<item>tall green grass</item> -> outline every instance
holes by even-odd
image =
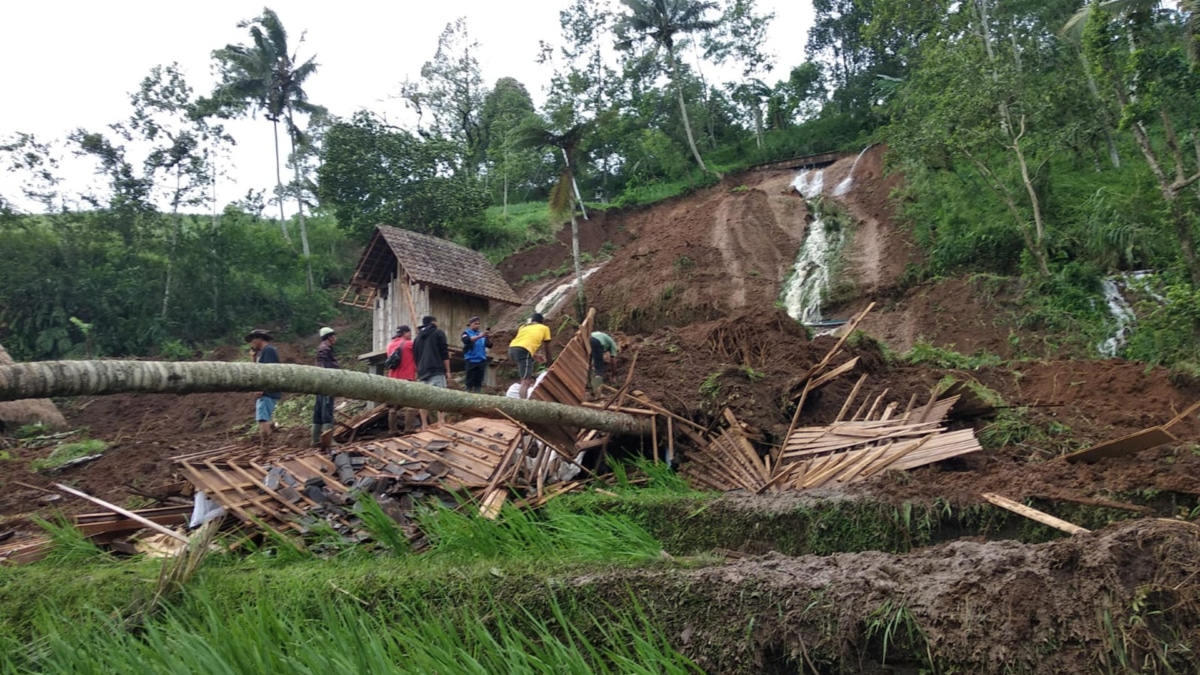
[[[113,673],[444,673],[693,673],[701,670],[672,647],[661,631],[637,608],[579,622],[570,618],[576,612],[552,599],[546,618],[493,600],[478,607],[443,610],[417,599],[385,616],[370,611],[369,600],[354,598],[325,602],[315,614],[304,614],[266,599],[230,614],[201,594],[195,594],[132,633],[99,612],[82,621],[45,612],[37,619],[37,639],[25,646],[9,642],[0,658],[0,672]]]
[[[630,519],[616,514],[596,512],[568,512],[551,510],[541,513],[506,506],[494,521],[473,513],[440,509],[428,512],[419,518],[420,527],[429,539],[432,549],[427,555],[439,561],[455,564],[463,564],[483,560],[511,559],[534,560],[552,559],[558,562],[634,562],[657,558],[662,550],[662,544]]]

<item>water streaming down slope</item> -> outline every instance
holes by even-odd
[[[853,185],[853,179],[856,168],[862,158],[873,145],[867,145],[859,154],[856,158],[845,178],[837,184],[832,192],[833,196],[841,196],[847,193]]]
[[[1134,271],[1110,277],[1102,281],[1102,288],[1106,304],[1116,324],[1116,329],[1110,337],[1097,345],[1098,350],[1102,356],[1110,358],[1116,357],[1120,349],[1125,346],[1131,326],[1137,319],[1132,306],[1126,298],[1124,292],[1136,284],[1144,286],[1141,282],[1153,274],[1148,271]],[[1159,302],[1165,302],[1164,298],[1146,288],[1141,288]]]
[[[557,286],[546,294],[535,304],[534,311],[547,315],[558,309],[559,305],[566,299],[567,294],[575,289],[576,285],[574,274],[572,273],[570,280]],[[582,270],[582,277],[585,282],[591,275],[602,267],[603,263],[590,268]]]
[[[840,228],[831,228],[821,212],[819,198],[824,186],[824,170],[802,172],[791,184],[807,200],[814,216],[813,222],[809,224],[804,241],[793,268],[793,273],[780,294],[788,315],[804,324],[814,324],[822,321],[821,308],[831,288],[831,268],[845,240]]]

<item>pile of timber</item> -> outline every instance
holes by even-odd
[[[414,518],[419,504],[437,503],[453,508],[468,508],[494,519],[508,502],[519,508],[538,508],[556,496],[579,488],[595,476],[582,466],[589,451],[602,455],[608,446],[608,433],[547,425],[526,425],[496,410],[496,417],[477,417],[451,423],[435,423],[414,433],[335,446],[332,452],[317,448],[300,450],[283,447],[269,450],[237,445],[174,457],[172,461],[194,491],[195,504],[158,511],[132,512],[61,485],[60,490],[98,504],[110,510],[99,522],[92,516],[78,516],[76,526],[98,542],[128,553],[169,554],[187,539],[185,526],[193,528],[218,517],[236,545],[268,535],[291,537],[332,530],[353,543],[370,539],[359,513],[358,500],[373,498],[419,548],[421,537]],[[588,401],[588,360],[594,309],[549,369],[531,398],[570,405],[586,405],[644,416],[656,423],[661,415],[671,415],[655,404],[628,392],[633,367],[623,389],[599,401]],[[45,554],[50,542],[41,536],[0,546],[0,562],[27,562]],[[376,421],[386,409],[378,406],[343,424],[349,436]],[[110,533],[130,536],[118,542]]]
[[[917,408],[915,394],[902,409],[899,401],[886,402],[887,389],[874,397],[868,396],[854,408],[868,375],[862,374],[844,403],[833,424],[803,428],[797,425],[809,394],[857,367],[857,357],[833,366],[848,336],[853,332],[874,305],[870,305],[847,324],[834,347],[801,377],[802,388],[796,398],[796,411],[782,447],[762,457],[748,439],[731,411],[724,411],[727,427],[696,451],[690,452],[680,471],[697,488],[724,491],[743,490],[754,493],[769,491],[800,490],[864,480],[888,470],[907,470],[981,450],[973,430],[948,431],[942,423],[960,400],[960,395],[931,395],[927,403]]]

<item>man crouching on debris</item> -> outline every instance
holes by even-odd
[[[255,417],[257,424],[260,443],[265,445],[267,437],[274,431],[273,415],[278,401],[282,398],[282,393],[277,391],[263,391],[256,401],[256,410]],[[255,363],[264,364],[280,363],[280,359],[276,348],[270,344],[273,338],[268,331],[261,329],[255,329],[245,336],[245,341],[250,343],[252,359]]]
[[[323,435],[325,431],[330,433],[330,445],[332,438],[332,433],[334,426],[334,397],[330,396],[316,395],[313,415],[312,436],[313,446],[326,445]],[[316,353],[316,366],[323,368],[340,369],[340,365],[334,352],[334,346],[337,341],[336,331],[330,327],[322,327],[320,331],[321,342]]]

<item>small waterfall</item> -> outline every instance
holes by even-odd
[[[1107,278],[1101,283],[1106,304],[1116,324],[1116,329],[1110,337],[1097,345],[1098,350],[1102,356],[1110,358],[1116,357],[1120,349],[1126,344],[1131,325],[1137,318],[1132,306],[1126,298],[1124,292],[1136,284],[1158,302],[1163,303],[1166,299],[1151,290],[1142,282],[1153,274],[1148,271],[1134,271]]]
[[[549,314],[557,309],[568,293],[573,291],[576,286],[576,281],[572,271],[570,280],[557,286],[538,301],[534,307],[534,311],[544,314]],[[582,271],[582,277],[585,282],[593,273],[600,269],[603,265],[599,265]]]
[[[814,221],[809,225],[803,244],[795,262],[793,274],[781,294],[788,315],[805,324],[814,324],[822,321],[821,308],[831,288],[831,267],[844,242],[844,237],[840,228],[831,228],[821,212],[819,199],[824,183],[824,170],[804,172],[793,181],[792,186],[807,199],[814,215]]]
[[[806,171],[801,174],[793,181],[792,185],[806,200],[810,200],[820,195],[823,189],[824,181],[824,170],[817,170],[816,172],[810,171]]]
[[[847,193],[853,185],[853,179],[856,168],[859,162],[865,154],[874,145],[868,145],[857,156],[845,178],[837,184],[832,192],[833,196],[841,196]]]

